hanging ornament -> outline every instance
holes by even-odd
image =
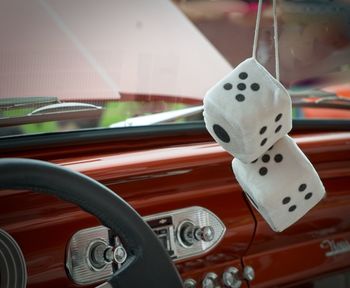
[[[282,231],[301,218],[325,196],[325,190],[317,173],[308,159],[298,147],[292,138],[287,135],[292,128],[292,108],[290,96],[279,80],[279,57],[276,0],[273,1],[274,35],[276,77],[273,77],[256,59],[261,18],[262,0],[259,0],[255,31],[252,57],[242,62],[230,73],[209,90],[204,99],[204,118],[207,129],[211,135],[226,151],[235,156],[232,165],[237,180],[253,205],[268,223],[274,231]]]

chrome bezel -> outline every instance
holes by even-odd
[[[173,251],[172,257],[174,262],[195,257],[195,256],[204,255],[217,246],[223,237],[226,231],[226,227],[216,215],[203,207],[194,206],[186,208],[152,215],[143,218],[145,222],[154,221],[158,224],[152,230],[157,231],[163,229],[167,229],[168,249]],[[102,243],[108,246],[112,246],[110,236],[110,230],[103,226],[99,226],[81,230],[75,233],[72,237],[67,247],[66,266],[68,274],[74,283],[81,285],[89,285],[106,280],[113,275],[113,267],[120,268],[121,264],[116,265],[108,264],[101,268],[96,268],[89,260],[89,252],[92,246],[98,242]],[[187,222],[199,227],[210,226],[215,230],[215,235],[213,241],[204,241],[200,240],[196,241],[190,246],[182,242],[179,234],[180,228]],[[113,247],[123,246],[120,241],[119,237],[115,237],[115,243],[113,243]],[[171,222],[168,223],[161,220],[171,217]],[[127,252],[125,258],[123,262],[127,259]],[[115,256],[115,249],[112,256]]]
[[[181,231],[183,227],[184,226],[190,224],[194,226],[192,227],[195,227],[194,223],[191,221],[187,219],[186,219],[180,223],[176,230],[176,233],[177,239],[180,244],[181,245],[186,248],[190,248],[194,245],[192,244],[189,245],[185,243],[184,242],[183,240],[182,242]]]
[[[98,268],[93,265],[90,260],[91,250],[94,246],[101,243],[102,244],[106,245],[106,247],[109,246],[106,241],[100,238],[95,240],[94,240],[90,242],[86,250],[86,260],[89,267],[92,271],[102,271],[106,268],[107,264],[111,264],[106,262],[101,268]]]
[[[71,238],[67,246],[66,259],[66,267],[67,273],[71,280],[75,283],[79,285],[88,285],[98,283],[98,282],[107,280],[111,276],[113,275],[113,269],[112,264],[106,264],[103,269],[97,269],[93,268],[91,263],[89,263],[88,251],[94,241],[103,241],[108,244],[109,238],[109,229],[103,226],[97,226],[95,227],[83,229],[75,233]]]
[[[176,256],[173,260],[176,262],[186,259],[189,259],[201,255],[206,254],[217,246],[223,238],[226,231],[226,228],[222,221],[212,212],[205,208],[198,206],[189,207],[172,211],[160,213],[145,217],[144,218],[145,221],[150,221],[165,218],[171,216],[173,220],[173,226],[172,224],[174,230],[173,237],[171,237],[170,241],[174,246],[176,251],[174,251]],[[192,245],[188,247],[184,247],[181,240],[178,236],[178,227],[183,221],[187,221],[191,222],[196,226],[215,226],[216,230],[214,239],[208,242],[202,241],[197,241]]]

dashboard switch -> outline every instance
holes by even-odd
[[[205,288],[216,288],[220,287],[218,279],[218,275],[215,273],[211,272],[206,275],[207,276],[203,279],[202,283],[202,287]]]
[[[199,241],[209,242],[213,240],[215,235],[215,231],[214,231],[213,227],[209,226],[205,226],[201,228],[196,228],[195,233],[195,238]]]
[[[242,283],[242,282],[240,279],[239,271],[238,269],[234,267],[229,267],[223,274],[223,282],[226,288],[227,287],[233,288],[237,288],[241,287]]]
[[[184,282],[184,288],[196,288],[197,286],[197,282],[193,279],[186,279]]]
[[[201,241],[206,242],[212,242],[215,236],[215,231],[213,227],[209,226],[200,227],[193,224],[192,222],[188,221],[183,221],[179,226],[178,240],[184,247],[188,248],[192,246],[195,242]]]
[[[181,243],[181,245],[187,248],[191,247],[196,241],[194,234],[195,229],[195,225],[191,222],[186,220],[179,225],[178,232],[179,230],[178,237],[179,243]]]
[[[118,246],[114,251],[114,261],[119,264],[120,264],[124,263],[127,257],[127,253],[124,247],[120,246]]]
[[[248,281],[253,281],[255,277],[255,273],[253,268],[250,266],[245,266],[244,270],[243,271],[243,278]]]
[[[89,264],[90,268],[94,271],[98,271],[102,269],[109,263],[105,257],[105,251],[111,248],[104,240],[103,240],[98,239],[91,242],[88,248],[88,252],[87,254],[88,256],[87,261]]]

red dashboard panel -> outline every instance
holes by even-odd
[[[226,235],[218,247],[202,257],[179,263],[178,268],[184,277],[192,277],[199,281],[210,271],[221,273],[229,266],[240,267],[240,258],[249,246],[254,229],[254,220],[238,186],[234,181],[229,166],[230,157],[214,144],[199,144],[167,148],[146,150],[141,152],[130,152],[117,155],[102,155],[90,157],[63,159],[55,162],[86,174],[107,185],[132,205],[143,216],[191,206],[202,206],[215,213],[224,223],[227,229]],[[74,207],[55,198],[27,192],[9,192],[0,201],[1,216],[0,226],[14,236],[21,246],[28,265],[30,287],[69,287],[73,286],[66,276],[64,266],[66,245],[72,235],[79,229],[98,225],[95,219]]]
[[[220,276],[227,267],[234,266],[242,269],[241,261],[255,269],[256,279],[251,283],[251,287],[267,287],[289,283],[318,276],[325,271],[330,272],[349,267],[350,259],[347,254],[330,257],[325,256],[326,250],[320,247],[321,240],[330,239],[350,239],[350,193],[349,189],[350,165],[350,133],[326,133],[315,135],[298,135],[297,140],[299,145],[315,165],[323,180],[329,196],[301,221],[291,228],[282,233],[275,233],[269,228],[256,212],[251,213],[251,209],[233,175],[230,167],[231,157],[214,143],[205,141],[198,143],[189,143],[189,134],[176,145],[167,145],[167,139],[148,141],[148,146],[140,146],[131,147],[124,143],[113,146],[93,145],[72,149],[68,147],[57,150],[49,149],[42,151],[36,149],[3,155],[45,159],[81,172],[105,184],[126,200],[143,216],[193,206],[203,206],[216,214],[223,222],[227,229],[225,236],[217,247],[203,256],[180,262],[176,265],[184,279],[191,277],[200,281],[207,272],[215,272]],[[66,245],[72,235],[77,231],[84,228],[99,225],[96,219],[75,207],[55,198],[25,191],[7,191],[0,196],[0,226],[14,236],[20,245],[26,258],[29,276],[29,287],[76,287],[67,277],[64,265]]]
[[[254,287],[272,287],[278,284],[285,288],[289,282],[293,284],[327,274],[350,266],[350,254],[345,250],[341,253],[333,255],[329,242],[342,244],[345,240],[350,242],[350,188],[349,184],[350,176],[350,148],[349,133],[345,134],[334,134],[297,137],[298,144],[314,164],[323,182],[327,192],[327,197],[323,200],[300,221],[281,233],[274,233],[267,225],[260,215],[254,210],[254,214],[257,220],[257,231],[253,242],[244,260],[244,264],[255,268],[257,276],[254,282]]]

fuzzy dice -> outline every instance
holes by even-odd
[[[232,167],[237,180],[253,205],[268,223],[274,231],[282,231],[297,221],[321,200],[325,195],[325,190],[319,176],[310,162],[296,144],[292,138],[285,136],[274,144],[271,148],[252,163],[246,164],[236,158],[232,161]]]
[[[204,118],[207,129],[213,138],[226,150],[244,163],[249,163],[257,158],[265,152],[278,140],[287,134],[292,128],[291,102],[290,97],[286,89],[260,64],[253,58],[249,58],[240,64],[229,74],[208,91],[204,99]]]

